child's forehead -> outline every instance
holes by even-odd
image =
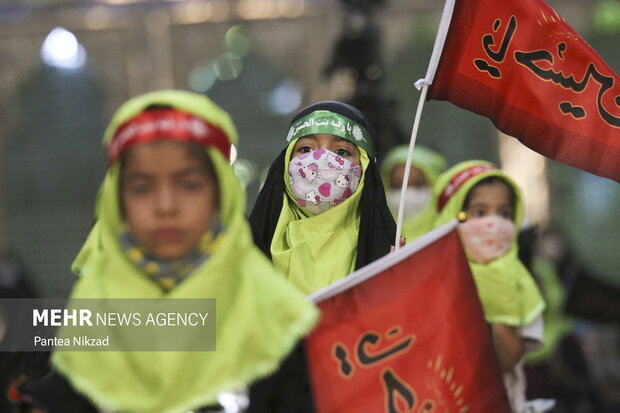
[[[138,143],[127,148],[122,154],[121,160],[126,162],[130,159],[137,153],[143,155],[156,153],[167,154],[182,153],[199,157],[206,153],[206,149],[205,147],[192,142],[179,141],[170,139],[164,137],[157,140],[148,142]]]
[[[504,200],[510,203],[512,190],[509,184],[504,179],[499,178],[491,181],[483,181],[474,185],[468,194],[472,202],[478,199],[485,199]]]
[[[127,149],[122,155],[120,159],[123,171],[126,171],[137,168],[160,169],[171,169],[169,168],[183,169],[189,167],[210,170],[209,166],[211,163],[208,155],[204,147],[190,142],[182,142],[170,140],[158,140],[153,142],[141,143],[133,146]]]

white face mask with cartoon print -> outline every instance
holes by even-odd
[[[301,208],[313,213],[322,213],[342,203],[354,193],[358,186],[362,173],[362,165],[357,165],[337,154],[322,148],[298,156],[292,159],[289,164],[288,175],[291,190],[297,202]]]

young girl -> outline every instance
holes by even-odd
[[[460,221],[459,230],[470,264],[486,319],[490,323],[495,347],[504,376],[506,389],[514,411],[518,413],[525,412],[525,383],[521,363],[523,355],[542,346],[543,334],[542,312],[545,306],[540,293],[532,277],[518,258],[517,243],[518,230],[523,220],[523,204],[519,188],[508,176],[495,168],[492,164],[482,161],[471,161],[457,164],[439,177],[434,189],[435,204],[438,214],[435,227],[457,217]]]
[[[433,228],[433,222],[436,214],[435,209],[431,204],[432,188],[439,175],[444,169],[446,164],[444,158],[436,152],[421,146],[416,146],[412,155],[408,186],[405,195],[405,199],[402,228],[401,232],[403,237],[411,241],[429,231]],[[381,165],[381,175],[386,191],[388,204],[395,219],[397,219],[400,200],[402,183],[409,149],[408,145],[401,145],[391,149],[386,155]]]
[[[301,336],[309,331],[317,319],[317,311],[298,290],[282,279],[261,252],[254,246],[244,214],[245,201],[229,161],[230,146],[237,141],[236,131],[228,115],[206,97],[183,91],[158,91],[129,100],[115,114],[103,138],[110,164],[97,201],[97,221],[73,265],[80,277],[73,290],[71,298],[215,298],[217,306],[216,321],[216,351],[152,352],[81,352],[55,351],[52,356],[53,367],[78,391],[103,410],[117,412],[183,412],[216,403],[219,392],[237,390],[276,370]],[[61,394],[43,391],[42,402],[51,411],[77,411]]]
[[[387,206],[375,159],[376,155],[368,123],[360,112],[348,105],[340,102],[327,101],[313,104],[300,111],[293,119],[285,141],[285,148],[272,164],[264,185],[249,219],[256,243],[290,281],[306,293],[311,293],[345,276],[389,252],[395,236],[395,224]]]

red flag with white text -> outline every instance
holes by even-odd
[[[456,0],[451,22],[434,80],[429,88],[428,99],[447,100],[458,106],[491,119],[499,130],[518,139],[524,144],[542,155],[600,176],[620,182],[620,78],[601,58],[548,4],[541,0]]]
[[[489,327],[485,321],[467,259],[460,243],[455,224],[451,222],[391,254],[359,270],[350,276],[312,295],[323,313],[320,323],[306,340],[306,353],[315,405],[318,413],[401,412],[429,413],[466,412],[509,413],[510,409],[492,344]]]

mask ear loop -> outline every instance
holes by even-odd
[[[457,219],[459,223],[463,223],[467,221],[467,215],[465,211],[460,211],[457,215]]]

